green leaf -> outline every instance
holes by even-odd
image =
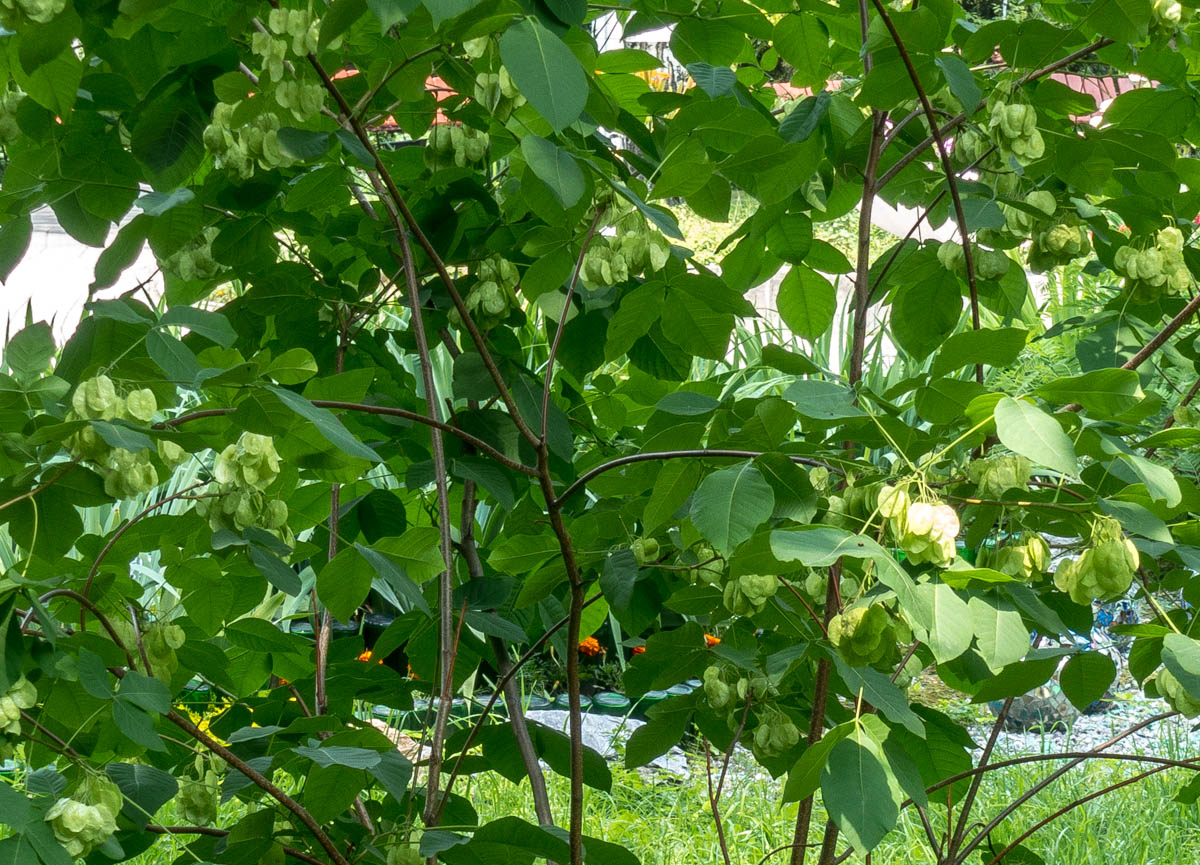
[[[644,529],[648,533],[653,534],[673,518],[696,488],[700,481],[702,471],[698,461],[679,459],[667,462],[661,469],[642,516]]]
[[[691,518],[696,527],[718,552],[727,556],[739,545],[750,537],[759,526],[770,517],[774,509],[774,492],[753,463],[747,462],[710,473],[701,483],[695,494],[691,509]]]
[[[821,777],[821,787],[824,803],[831,819],[836,823],[849,844],[857,851],[865,853],[873,849],[895,825],[899,815],[900,794],[881,748],[865,731],[862,725],[856,723],[849,735],[833,746]]]
[[[1136,454],[1122,453],[1117,456],[1117,460],[1129,467],[1135,476],[1145,484],[1148,493],[1152,499],[1163,501],[1169,509],[1178,506],[1182,500],[1182,493],[1174,473],[1169,469]]]
[[[967,331],[949,337],[938,352],[930,371],[931,376],[941,376],[967,365],[986,364],[998,367],[1010,364],[1016,360],[1026,343],[1028,332],[1021,328],[996,328]]]
[[[939,272],[912,284],[906,285],[898,290],[892,302],[892,329],[898,343],[915,360],[922,360],[945,342],[957,325],[961,314],[963,301],[957,277],[941,268]]]
[[[30,379],[37,378],[47,371],[56,352],[56,348],[50,326],[44,322],[37,322],[20,331],[9,340],[3,351],[3,361],[19,378]]]
[[[195,380],[200,370],[200,365],[194,353],[177,338],[159,330],[151,330],[146,336],[146,349],[150,357],[159,367],[171,382],[182,385],[189,385]]]
[[[863,411],[854,405],[854,394],[849,389],[831,382],[814,379],[808,379],[795,382],[784,391],[783,396],[795,405],[798,413],[806,417],[823,420],[838,420],[865,416]]]
[[[289,127],[282,127],[277,132],[277,139],[280,151],[285,156],[298,162],[309,162],[321,159],[328,153],[333,144],[333,137],[327,132],[320,132]]]
[[[567,151],[548,140],[536,135],[526,135],[521,142],[521,150],[529,166],[550,190],[565,209],[575,205],[582,196],[586,188],[584,177],[577,161]]]
[[[836,293],[833,285],[821,275],[805,267],[796,265],[792,267],[781,282],[776,301],[779,313],[785,324],[798,336],[811,342],[821,337],[832,323],[836,309]]]
[[[408,609],[416,609],[430,616],[431,611],[418,586],[407,574],[393,563],[386,555],[371,547],[356,543],[354,548],[382,580],[395,591],[400,599],[406,602]]]
[[[118,730],[134,743],[153,751],[166,751],[167,749],[155,731],[153,720],[147,712],[130,702],[118,700],[112,703],[113,720]]]
[[[652,706],[650,716],[646,723],[633,732],[626,744],[625,757],[625,768],[630,769],[646,765],[666,753],[681,741],[690,721],[694,709],[695,697],[677,697]]]
[[[528,575],[546,562],[561,555],[561,551],[558,540],[554,535],[548,533],[536,535],[515,535],[503,541],[492,550],[488,557],[488,563],[499,572],[516,576]]]
[[[318,50],[323,51],[332,42],[347,31],[367,10],[367,0],[335,0],[320,18],[320,27],[318,45]]]
[[[237,338],[237,333],[223,314],[185,306],[175,306],[168,310],[160,320],[160,324],[181,327],[201,336],[224,348],[231,346]]]
[[[174,776],[160,769],[142,764],[124,763],[110,763],[105,768],[106,774],[116,783],[125,799],[121,814],[141,829],[155,815],[158,810],[178,793],[178,784]]]
[[[695,62],[687,65],[687,71],[696,83],[710,98],[715,99],[732,91],[737,81],[736,76],[731,68],[723,66],[716,66],[703,62]]]
[[[344,621],[349,620],[357,608],[366,598],[370,590],[372,579],[372,572],[363,565],[362,557],[355,547],[347,547],[342,550],[320,570],[317,576],[316,588],[319,598],[335,618]]]
[[[562,40],[535,19],[526,17],[519,20],[509,27],[500,39],[500,57],[520,92],[557,132],[561,132],[577,120],[581,114],[587,99],[588,83],[583,67]]]
[[[927,641],[935,659],[940,664],[960,656],[969,648],[972,638],[972,618],[967,603],[949,586],[942,582],[921,584],[916,589],[925,598],[932,612],[931,625],[928,629]]]
[[[117,696],[119,701],[126,701],[148,712],[165,715],[171,709],[171,694],[165,685],[159,680],[131,670],[124,675],[118,688]]]
[[[184,187],[180,187],[167,192],[150,192],[137,199],[134,204],[148,216],[158,216],[178,206],[194,201],[195,195],[191,189]]]
[[[1030,648],[1030,635],[1023,624],[1021,615],[1013,604],[994,595],[974,595],[967,602],[980,654],[992,671],[998,671],[1007,665],[1021,660]]]
[[[1078,463],[1073,444],[1056,420],[1031,403],[1003,396],[996,405],[994,412],[998,436],[1002,444],[1014,452],[1028,458],[1037,464],[1070,476],[1077,475]]]
[[[310,401],[295,393],[278,387],[267,386],[267,390],[273,393],[287,406],[299,415],[313,423],[321,434],[332,444],[348,455],[376,463],[381,461],[379,456],[371,449],[355,438],[329,410],[314,406]]]
[[[815,793],[820,787],[820,780],[831,751],[835,745],[855,731],[855,722],[847,722],[838,725],[825,732],[821,739],[807,748],[788,773],[788,779],[785,785],[782,800],[785,803],[800,801]]]
[[[27,213],[21,213],[6,222],[0,230],[0,283],[6,283],[17,265],[21,261],[29,246],[32,235],[32,223],[30,217]]]
[[[891,680],[890,676],[873,669],[865,667],[850,667],[841,657],[839,653],[834,652],[832,656],[839,674],[849,687],[851,693],[862,696],[867,702],[874,706],[887,718],[893,722],[901,725],[918,737],[925,737],[925,725],[909,706],[907,698]]]
[[[1114,662],[1107,656],[1098,652],[1086,652],[1072,657],[1060,672],[1059,683],[1064,694],[1079,711],[1084,711],[1093,703],[1102,698],[1115,679],[1117,672]]]
[[[1166,667],[1181,684],[1189,696],[1194,700],[1200,699],[1200,642],[1184,635],[1172,633],[1163,637],[1162,661]]]
[[[318,745],[313,744],[306,746],[297,746],[292,749],[297,755],[311,760],[323,769],[334,765],[360,769],[372,769],[379,764],[381,757],[380,752],[363,748],[331,745]]]
[[[530,865],[537,858],[555,862],[567,861],[571,856],[566,841],[548,828],[533,825],[515,816],[507,816],[486,824],[475,831],[467,843],[451,847],[440,852],[436,858],[448,865],[483,865],[487,863],[504,863],[508,865]]]
[[[792,80],[793,86],[815,88],[822,87],[829,76],[828,58],[830,47],[829,33],[818,15],[802,14],[783,15],[775,26],[772,41],[780,56],[796,70]]]
[[[974,113],[982,100],[982,93],[969,66],[957,54],[940,54],[935,60],[935,64],[941,69],[953,94],[968,117]]]
[[[726,356],[728,345],[734,326],[734,315],[715,311],[702,301],[684,292],[672,290],[668,294],[668,300],[662,310],[661,324],[664,335],[673,343],[693,355],[713,360],[723,360]]]
[[[263,653],[308,653],[308,644],[304,642],[296,642],[300,639],[294,635],[285,634],[277,625],[262,619],[247,617],[228,624],[225,628],[225,636],[232,645],[252,651]]]
[[[297,573],[277,556],[264,548],[252,544],[247,551],[253,564],[272,586],[281,591],[294,597],[300,594],[302,585]]]
[[[1108,419],[1119,415],[1136,405],[1145,397],[1136,371],[1116,368],[1095,370],[1076,376],[1056,379],[1038,388],[1036,393],[1049,402],[1061,404],[1080,403],[1089,414]]]

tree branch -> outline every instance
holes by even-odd
[[[1102,38],[1060,59],[1028,73],[1017,81],[1017,86],[1036,80],[1052,73],[1098,50],[1114,43],[1114,39]],[[912,162],[918,158],[936,139],[931,135],[916,145],[880,176],[876,189],[882,189]],[[961,125],[967,118],[967,113],[959,113],[941,127],[942,134],[946,134]],[[980,110],[986,106],[986,101],[981,101],[972,112]]]
[[[537,470],[507,456],[485,441],[451,424],[403,408],[332,400],[312,400],[315,407],[403,418],[455,436],[508,468],[529,476],[535,476]],[[153,428],[173,428],[196,420],[233,414],[233,408],[197,410],[157,424]]]
[[[658,452],[647,452],[616,458],[587,471],[564,489],[553,501],[558,505],[562,504],[586,486],[589,481],[601,474],[622,466],[640,462],[686,458],[723,458],[750,459],[762,456],[764,452],[727,449],[697,449],[689,450]],[[824,467],[837,474],[843,474],[842,470],[817,459],[793,455],[788,455],[791,461],[798,464]]]
[[[177,835],[200,835],[223,838],[229,835],[229,831],[213,827],[193,826],[164,826],[149,824],[144,827],[147,833],[170,836]],[[285,855],[306,863],[310,865],[325,865],[320,860],[303,852],[287,846],[281,846]]]
[[[544,443],[547,437],[548,415],[550,395],[552,387],[555,361],[584,259],[604,211],[604,207],[597,207],[596,211],[583,242],[572,273],[562,310],[550,348],[544,380],[541,409],[542,413],[539,440]]]
[[[921,104],[942,166],[954,209],[964,256],[971,308],[973,330],[980,330],[980,320],[978,292],[974,260],[969,231],[955,173],[946,148],[943,131],[939,128],[936,114],[905,45],[882,0],[871,0],[890,34]],[[983,378],[982,364],[975,364],[976,381],[982,384]]]
[[[1198,292],[1170,322],[1131,358],[1122,365],[1121,369],[1135,370],[1161,347],[1171,336],[1175,334],[1200,307],[1200,292]],[[1078,403],[1072,403],[1060,409],[1059,412],[1077,412],[1083,407]]]

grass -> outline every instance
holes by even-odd
[[[1079,808],[1035,834],[1027,845],[1051,865],[1148,865],[1200,861],[1200,811],[1171,800],[1189,776],[1171,769]],[[586,790],[585,832],[631,848],[645,865],[706,865],[722,861],[708,803],[703,763],[685,780],[650,778],[614,766],[612,791]],[[779,805],[779,783],[759,775],[748,761],[732,768],[720,806],[733,865],[758,865],[771,850],[790,842],[797,805]],[[1068,802],[1134,774],[1139,768],[1133,763],[1093,763],[1066,775],[1024,808],[995,834],[997,842],[1006,841]],[[470,797],[483,822],[512,814],[534,821],[527,785],[514,785],[492,774],[471,778],[458,791]],[[1054,769],[1051,764],[1036,764],[991,773],[981,789],[975,816],[987,819]],[[898,828],[871,855],[874,865],[934,865],[936,857],[931,853],[916,814],[909,810]],[[554,813],[562,823],[569,808],[566,778],[548,777]],[[140,865],[168,865],[180,855],[166,840],[134,861]],[[1167,756],[1184,755],[1186,746],[1177,736],[1165,731],[1156,751]],[[231,804],[222,809],[223,826],[235,823],[239,806]],[[945,808],[930,810],[935,827],[944,826]],[[766,860],[773,865],[788,862],[786,850]],[[822,826],[826,816],[818,805],[812,824]],[[158,816],[159,822],[170,823],[170,804]]]

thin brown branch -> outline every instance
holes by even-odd
[[[332,400],[313,400],[312,404],[319,408],[395,417],[406,419],[455,436],[510,469],[529,476],[535,476],[537,470],[507,456],[485,441],[451,424],[414,412],[396,407]],[[173,428],[196,420],[232,414],[236,409],[230,408],[197,410],[157,424],[155,428]]]
[[[753,696],[752,691],[748,691],[745,698],[744,706],[739,723],[723,755],[721,771],[715,790],[712,781],[712,762],[711,751],[706,741],[704,745],[706,764],[706,773],[710,807],[712,814],[724,865],[732,865],[727,841],[720,813],[719,804],[733,752],[737,745],[745,728]]]
[[[338,849],[329,836],[304,807],[226,747],[198,728],[195,724],[172,709],[165,717],[245,776],[299,819],[309,831],[317,842],[337,865],[350,865],[349,861]]]
[[[1152,355],[1174,335],[1200,307],[1200,293],[1199,291],[1169,323],[1132,357],[1122,365],[1120,369],[1135,370]],[[1059,412],[1077,413],[1082,407],[1079,403],[1072,403],[1061,408]]]
[[[807,741],[809,747],[815,745],[823,735],[827,699],[832,667],[830,660],[822,655],[818,662],[812,697],[812,706]],[[800,802],[796,818],[792,846],[791,865],[803,865],[807,854],[808,840],[815,794],[807,797]],[[836,584],[841,578],[841,566],[839,562],[831,566],[827,575],[824,626],[825,633],[837,607],[837,595]]]
[[[970,785],[963,801],[958,820],[951,838],[946,845],[946,854],[952,862],[957,858],[973,805],[984,775],[982,770],[972,777]],[[977,768],[981,770],[986,769],[1013,702],[1013,698],[1009,697],[1002,705],[981,755]],[[1040,643],[1040,637],[1034,644]]]
[[[173,501],[184,497],[191,492],[200,487],[204,486],[206,482],[198,482],[172,495],[163,498],[152,504],[120,526],[98,554],[89,571],[82,592],[83,597],[88,597],[92,584],[101,564],[113,547],[132,526],[158,508]],[[82,630],[85,626],[86,607],[81,606],[80,615],[80,626]]]
[[[399,239],[405,236],[405,226],[411,232],[432,263],[453,303],[513,421],[522,437],[535,448],[539,440],[519,412],[508,386],[487,345],[486,340],[473,319],[446,265],[414,216],[366,130],[325,68],[314,54],[308,54],[307,59],[338,106],[342,121],[357,138],[370,155],[375,166],[375,171],[387,194],[384,200],[389,217]],[[278,9],[278,0],[270,0],[272,6]]]
[[[719,458],[752,459],[762,456],[764,452],[727,449],[696,449],[690,450],[639,453],[616,458],[593,468],[586,472],[569,485],[552,501],[560,505],[584,488],[589,481],[603,473],[627,465],[640,462],[676,459],[696,459]],[[837,474],[844,474],[842,470],[821,460],[793,455],[787,455],[792,462],[804,465],[824,467]]]
[[[1022,85],[1046,76],[1100,49],[1112,44],[1115,40],[1108,38],[1102,38],[1058,60],[1030,72],[1020,78],[1015,86]],[[885,172],[880,176],[876,189],[882,189],[912,162],[919,158],[934,142],[932,134],[912,148]],[[941,128],[942,134],[946,134],[961,125],[967,118],[967,113],[960,113],[949,120]],[[981,101],[972,112],[980,110],[986,106],[986,101]]]
[[[176,835],[200,835],[223,838],[229,834],[228,830],[213,827],[193,826],[163,826],[152,824],[145,825],[145,831],[154,834],[171,836]],[[287,856],[312,865],[326,865],[322,861],[306,853],[287,846],[282,846],[283,853]]]
[[[547,436],[550,397],[553,381],[554,365],[585,256],[595,235],[596,230],[604,211],[604,207],[597,207],[584,239],[571,276],[563,306],[550,347],[544,379],[541,409],[540,441],[545,443]]]
[[[937,115],[931,103],[905,44],[882,0],[871,0],[891,37],[924,111],[950,194],[964,254],[973,328],[978,331],[981,327],[977,283],[973,251],[971,247],[970,235],[955,172],[945,142],[945,132],[939,127]],[[976,381],[983,383],[982,364],[975,364]]]

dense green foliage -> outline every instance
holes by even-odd
[[[1155,599],[1156,622],[1137,625],[1129,672],[1183,714],[1200,713],[1200,643],[1193,636],[1200,558],[1200,490],[1164,457],[1200,443],[1190,396],[1162,398],[1172,381],[1194,382],[1199,164],[1193,10],[1171,0],[1048,2],[1039,18],[974,23],[950,0],[914,4],[641,0],[617,7],[564,0],[4,0],[0,276],[7,278],[30,244],[32,211],[47,205],[74,239],[102,248],[92,289],[110,286],[147,245],[161,265],[166,296],[95,301],[63,347],[37,322],[8,339],[0,383],[0,517],[11,543],[0,588],[3,742],[34,772],[0,791],[0,861],[54,864],[129,860],[168,834],[192,839],[183,862],[266,862],[629,863],[636,857],[610,839],[584,834],[584,784],[607,790],[611,771],[581,740],[578,643],[611,617],[636,646],[622,683],[632,696],[700,677],[705,688],[661,703],[628,745],[629,766],[651,762],[693,729],[725,762],[740,741],[797,807],[792,863],[804,861],[816,795],[829,817],[818,861],[875,849],[913,806],[941,863],[1003,847],[975,799],[989,756],[946,714],[910,702],[902,686],[925,667],[974,701],[1003,700],[1045,683],[1065,659],[1061,687],[1079,707],[1100,697],[1116,675],[1112,662],[1071,639],[1091,630],[1093,602],[1136,592]],[[524,723],[513,675],[547,642],[565,659],[571,735]],[[585,23],[616,7],[628,37],[671,24],[670,49],[695,86],[665,93],[648,82],[663,60],[632,47],[600,51]],[[1100,281],[1093,309],[1045,329],[1025,266],[1036,273],[1082,267]],[[415,767],[355,711],[364,703],[409,708],[430,695],[429,759]],[[958,227],[962,244],[905,240],[873,257],[870,214],[877,197]],[[510,813],[481,824],[461,779],[484,772],[530,786],[540,827]],[[721,223],[743,194],[756,202],[706,267],[685,250],[672,202]],[[1081,60],[1155,82],[1117,97],[1093,127],[1094,99],[1051,77]],[[403,670],[357,660],[363,644],[329,635],[369,603],[399,613],[373,648],[381,658],[403,650]],[[1078,369],[1023,392],[1012,387],[1032,341],[1072,345]],[[450,695],[487,673],[508,709],[469,728],[449,725]],[[769,345],[745,338],[758,312],[745,295],[785,269],[774,301],[791,336]],[[197,676],[228,702],[201,726],[175,704]],[[820,237],[821,226],[857,210],[861,224],[853,263]],[[782,57],[811,95],[782,111],[768,77]],[[824,350],[839,314],[832,273],[853,285],[840,351]],[[571,779],[568,808],[552,809],[539,762]],[[235,825],[209,826],[231,798],[247,803]],[[188,825],[161,827],[153,816],[169,801]],[[312,616],[315,643],[279,624]],[[710,804],[723,857],[719,782]]]

